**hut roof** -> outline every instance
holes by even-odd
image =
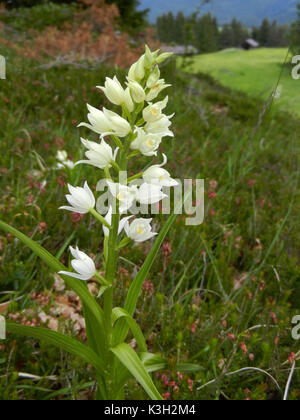
[[[182,45],[174,46],[168,46],[164,45],[161,49],[163,51],[172,52],[176,55],[183,55],[187,54],[191,55],[194,54],[198,54],[198,51],[194,46],[190,45],[186,46]]]
[[[259,43],[253,39],[250,38],[246,40],[245,39],[244,44],[246,44],[253,48],[257,48],[259,47]]]

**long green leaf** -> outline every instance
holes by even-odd
[[[89,348],[80,342],[61,333],[44,328],[36,327],[28,327],[9,322],[6,324],[7,331],[20,335],[47,341],[48,343],[53,345],[69,353],[82,359],[82,360],[95,367],[97,371],[101,374],[103,374],[104,370],[103,362],[101,360],[92,349]]]
[[[167,363],[159,354],[146,353],[140,353],[139,356],[143,365],[148,373],[150,373],[167,369]],[[120,392],[128,380],[130,379],[131,375],[127,368],[119,362],[118,370],[117,381],[115,388],[116,396]]]
[[[163,400],[162,396],[160,395],[153,382],[150,376],[147,372],[143,364],[134,350],[126,343],[123,343],[111,349],[113,353],[119,360],[130,372],[140,384],[144,389],[148,395],[152,400]]]
[[[10,233],[17,238],[28,247],[47,264],[50,268],[56,272],[63,271],[67,271],[67,269],[63,264],[44,248],[40,245],[17,230],[4,222],[0,220],[0,229]],[[85,304],[87,308],[92,312],[99,325],[99,334],[104,331],[103,318],[102,310],[90,293],[84,284],[79,280],[62,275],[61,276],[69,288],[73,289],[73,290],[81,299]]]
[[[99,330],[99,324],[91,311],[87,308],[84,302],[82,306],[86,327],[86,333],[88,342],[88,346],[102,359],[100,360],[105,360],[105,344],[103,340],[103,335]],[[104,384],[102,378],[98,378],[98,384],[97,399],[106,399],[106,392]],[[100,397],[101,394],[101,398]]]
[[[176,215],[171,215],[158,236],[157,237],[152,248],[145,261],[141,269],[135,278],[130,287],[127,296],[125,304],[125,309],[130,315],[134,314],[138,298],[140,294],[143,284],[146,279],[153,264],[160,248],[169,230],[176,219]],[[120,321],[116,327],[116,335],[119,339],[118,343],[122,343],[125,340],[128,333],[129,328],[125,321]]]
[[[146,341],[142,332],[140,328],[137,323],[132,316],[127,313],[124,309],[120,308],[115,308],[113,309],[112,318],[113,324],[117,322],[119,320],[123,318],[124,318],[132,332],[134,337],[135,338],[139,348],[140,352],[147,352],[147,348]],[[114,328],[114,341],[118,342],[118,340],[115,333],[116,330]]]
[[[155,354],[146,352],[148,353],[140,353],[139,356],[141,361],[145,368],[148,373],[153,373],[153,372],[169,370],[170,368],[167,360],[163,359],[160,354]],[[122,389],[130,377],[130,373],[127,368],[120,364],[118,370],[117,383],[115,389],[117,393]],[[195,364],[189,363],[180,363],[173,368],[173,369],[180,372],[191,373],[197,372],[205,369],[201,366]]]

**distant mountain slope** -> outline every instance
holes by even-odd
[[[299,0],[212,0],[211,5],[204,6],[200,7],[203,12],[210,12],[216,16],[221,24],[231,21],[235,17],[239,19],[246,25],[256,25],[260,23],[262,19],[266,17],[272,20],[276,19],[281,23],[286,23],[292,21],[296,15],[296,6]],[[157,16],[170,10],[176,13],[181,10],[188,14],[193,12],[202,2],[201,0],[140,0],[141,8],[149,8],[151,11],[149,15],[151,21],[155,20]]]

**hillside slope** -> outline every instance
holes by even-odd
[[[282,65],[286,59],[287,49],[283,48],[262,48],[248,52],[237,49],[226,50],[215,53],[199,55],[190,60],[190,65],[185,69],[193,73],[197,73],[201,72],[210,75],[227,87],[267,100],[272,93],[276,86],[280,77],[278,94],[274,102],[274,106],[278,109],[288,111],[298,116],[300,115],[300,97],[295,93],[298,86],[298,81],[293,80],[290,73],[290,69],[287,65],[281,75]]]
[[[185,219],[179,215],[168,235],[140,295],[136,316],[152,353],[161,353],[167,365],[162,375],[153,375],[153,379],[160,392],[171,400],[272,400],[283,398],[277,387],[262,371],[248,371],[244,374],[225,376],[224,372],[235,372],[249,366],[269,372],[283,390],[286,385],[292,354],[299,352],[299,344],[290,334],[292,317],[299,313],[300,289],[299,195],[298,190],[300,122],[281,112],[267,112],[262,119],[263,102],[221,86],[205,75],[189,75],[176,72],[175,62],[162,67],[162,77],[171,84],[167,114],[176,113],[172,120],[175,139],[164,139],[161,151],[168,156],[167,168],[176,179],[205,179],[205,220],[201,226],[185,226]],[[68,265],[67,244],[77,244],[87,252],[97,254],[101,272],[103,235],[101,227],[87,216],[80,220],[57,210],[65,201],[68,180],[72,185],[81,186],[86,179],[93,190],[103,174],[89,166],[76,166],[73,170],[57,169],[56,151],[63,148],[74,162],[82,158],[79,136],[88,134],[89,138],[98,141],[98,137],[76,128],[79,121],[86,121],[86,101],[94,106],[111,108],[111,104],[94,86],[103,85],[107,76],[112,77],[116,72],[115,67],[79,68],[70,65],[41,70],[37,62],[15,56],[14,50],[3,49],[2,54],[8,58],[7,79],[1,84],[0,105],[3,116],[0,126],[1,145],[0,164],[1,218],[42,244],[54,255],[61,253],[61,261]],[[74,360],[54,348],[34,340],[10,335],[0,348],[0,400],[87,400],[94,386],[91,369],[78,359]],[[11,300],[8,310],[15,322],[42,324],[39,318],[43,312],[66,333],[84,339],[86,332],[78,333],[66,312],[81,315],[80,304],[72,292],[53,287],[53,273],[17,240],[0,231],[0,304]],[[115,307],[123,306],[126,293],[151,246],[146,244],[120,249],[120,267],[114,289]],[[145,393],[131,381],[124,396],[129,400],[145,400]],[[289,396],[290,400],[299,400],[300,370],[295,370]],[[149,158],[135,157],[131,168],[134,173],[150,163]],[[42,377],[38,383],[18,377],[19,370]],[[161,231],[168,216],[156,215],[156,231]],[[199,365],[185,373],[178,360]],[[117,77],[124,85],[125,71],[117,69]],[[161,153],[152,163],[161,163]]]

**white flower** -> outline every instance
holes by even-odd
[[[99,134],[103,136],[114,134],[120,137],[124,137],[128,135],[131,130],[130,124],[124,119],[117,114],[111,111],[106,110],[104,107],[102,112],[88,104],[87,105],[89,112],[87,116],[90,124],[84,123],[79,123],[78,127],[84,126]]]
[[[126,120],[118,115],[117,113],[107,110],[103,107],[103,112],[105,116],[109,122],[114,135],[121,137],[125,137],[130,133],[131,129],[131,127],[127,120]],[[105,133],[101,136],[106,135],[111,133]]]
[[[147,122],[154,122],[158,120],[162,117],[162,111],[167,105],[168,101],[168,97],[166,97],[163,101],[155,103],[156,104],[149,103],[149,104],[143,111],[143,119]]]
[[[63,162],[67,160],[68,158],[68,153],[66,151],[62,150],[63,151],[58,151],[56,156],[57,160],[60,160],[58,161]]]
[[[160,92],[167,88],[168,87],[172,86],[168,84],[165,84],[165,80],[163,79],[161,79],[156,82],[156,83],[150,90],[147,94],[146,97],[146,101],[150,102],[155,99],[156,99]]]
[[[139,62],[134,63],[131,67],[128,74],[128,80],[131,81],[139,81],[143,79],[145,75],[145,69],[144,65],[145,57],[144,55],[137,61]]]
[[[125,224],[134,216],[129,216],[124,218],[119,221],[118,234],[120,234],[123,230],[125,226]],[[106,216],[105,215],[105,219],[111,226],[112,220],[112,208],[110,205],[110,207]],[[109,229],[105,226],[103,224],[103,231],[105,236],[108,237],[109,235]]]
[[[63,151],[58,151],[56,157],[59,162],[57,163],[56,168],[58,169],[62,169],[66,168],[73,169],[75,165],[74,166],[74,162],[68,159],[68,154],[66,151],[62,150]]]
[[[155,66],[155,67],[152,71],[149,77],[148,76],[147,84],[146,82],[147,87],[151,89],[152,88],[156,85],[159,80],[160,76],[160,71],[158,66]]]
[[[129,81],[128,86],[130,90],[133,100],[137,103],[141,103],[145,101],[146,97],[146,96],[145,92],[143,88],[138,82],[134,81]]]
[[[136,195],[136,199],[140,204],[149,205],[155,204],[167,197],[167,195],[162,192],[161,189],[162,187],[158,185],[143,183],[138,190]]]
[[[144,64],[146,68],[151,69],[155,63],[158,52],[159,51],[152,53],[148,46],[146,44],[145,48],[144,63]]]
[[[151,224],[152,219],[148,219],[138,218],[140,219],[135,219],[130,225],[128,221],[125,225],[125,231],[128,237],[135,241],[136,242],[140,243],[150,239],[157,235],[157,233],[152,232],[152,228],[150,224]]]
[[[57,274],[62,274],[78,279],[87,281],[91,279],[96,273],[96,268],[94,263],[92,259],[87,255],[76,247],[76,249],[70,247],[70,251],[75,259],[71,261],[72,268],[79,274],[63,271],[61,271]]]
[[[113,79],[107,77],[105,82],[105,86],[104,87],[100,86],[97,86],[97,88],[101,89],[104,93],[110,102],[116,105],[121,105],[125,102],[124,101],[125,92],[121,85],[116,76],[115,75]]]
[[[134,109],[134,104],[131,96],[129,87],[127,87],[125,91],[124,100],[125,105],[129,113],[132,113]]]
[[[66,160],[61,163],[57,163],[57,167],[58,169],[62,169],[66,168],[66,167],[70,169],[74,169],[75,165],[73,161],[69,160]]]
[[[121,214],[126,212],[133,204],[136,199],[137,193],[137,188],[136,186],[130,187],[117,183],[113,183],[109,181],[107,181],[108,186],[111,193],[114,197],[118,199],[119,203],[120,203],[119,210]]]
[[[82,138],[81,139],[82,144],[89,150],[84,154],[89,160],[82,160],[77,162],[76,165],[83,163],[89,164],[101,169],[107,168],[111,168],[111,162],[115,160],[119,149],[117,148],[114,153],[111,147],[102,139],[101,144],[86,140]]]
[[[156,185],[163,187],[170,187],[177,186],[178,182],[175,180],[171,178],[170,173],[166,170],[161,167],[167,163],[167,159],[166,155],[163,155],[164,159],[164,162],[160,165],[154,165],[148,168],[143,174],[143,178],[146,183]]]
[[[147,133],[155,134],[160,136],[163,137],[167,136],[174,137],[174,136],[173,132],[169,130],[169,126],[170,127],[172,123],[171,124],[170,118],[172,118],[172,116],[168,117],[166,115],[162,115],[160,119],[156,121],[147,123],[144,128]]]
[[[71,211],[76,213],[85,214],[95,207],[95,200],[94,196],[86,181],[83,188],[79,187],[74,187],[68,184],[68,187],[70,194],[66,195],[67,200],[72,207],[66,206],[60,207],[60,209],[65,210]]]
[[[105,116],[103,112],[88,104],[87,103],[87,107],[89,112],[87,116],[88,120],[89,120],[90,124],[85,123],[81,123],[77,126],[79,127],[84,126],[90,129],[98,134],[102,135],[102,133],[110,132],[111,130],[111,126],[109,121]]]
[[[114,183],[107,181],[108,186],[111,193],[118,200],[120,204],[119,209],[120,213],[122,214],[129,210],[132,206],[135,201],[139,202],[141,204],[146,205],[150,205],[155,204],[163,199],[168,196],[161,191],[161,186],[151,184],[143,183],[139,189],[137,185],[127,186],[118,183]]]
[[[174,53],[170,52],[171,53],[165,52],[167,53],[163,53],[156,58],[156,63],[159,64],[163,63],[166,60],[174,55]]]
[[[161,143],[162,137],[159,135],[155,134],[147,133],[141,128],[137,127],[135,133],[136,131],[137,135],[136,139],[132,142],[130,146],[132,150],[138,150],[145,156],[155,156],[157,155],[157,151]]]

